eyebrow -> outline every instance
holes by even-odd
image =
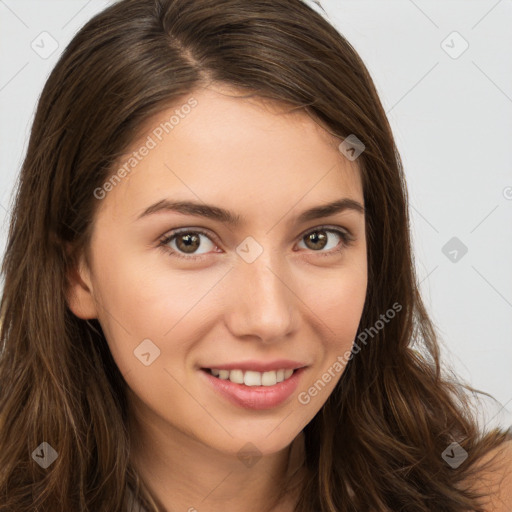
[[[163,199],[145,209],[137,218],[137,220],[162,211],[170,211],[188,215],[198,216],[208,218],[226,224],[233,226],[238,226],[246,221],[244,217],[223,208],[209,204],[190,201],[172,201],[168,199]],[[343,198],[323,205],[316,206],[301,213],[297,218],[297,222],[301,223],[329,216],[349,210],[365,215],[365,207],[358,201],[348,198]]]

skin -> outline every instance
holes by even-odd
[[[365,205],[357,161],[348,161],[338,149],[341,139],[336,139],[303,112],[287,113],[283,106],[254,98],[242,98],[236,90],[218,86],[194,90],[193,96],[199,104],[136,165],[135,169],[100,200],[93,226],[89,261],[83,258],[71,280],[68,301],[71,310],[82,319],[98,318],[115,361],[128,383],[134,464],[161,506],[170,511],[291,511],[298,495],[292,491],[278,506],[275,502],[287,471],[293,471],[302,462],[302,431],[326,401],[344,370],[340,370],[308,404],[299,403],[298,394],[307,391],[353,344],[363,309],[367,285],[367,267],[364,213],[349,210],[299,224],[295,222],[301,211],[346,197]],[[281,406],[264,410],[247,410],[232,404],[207,385],[199,367],[250,359],[269,361],[283,358],[292,359],[307,365],[296,392]],[[136,219],[149,206],[165,198],[199,201],[220,206],[245,217],[245,223],[234,227],[212,219],[166,211]],[[176,228],[202,228],[212,236],[201,236],[200,260],[185,260],[157,247],[162,238]],[[324,224],[351,232],[354,241],[344,248],[338,234],[328,231],[328,247],[307,245],[304,236],[311,232],[321,232]],[[151,339],[161,354],[147,367],[133,353],[143,339]],[[250,235],[264,250],[251,264],[244,261],[235,250]],[[152,118],[128,152],[135,151],[160,123],[170,118],[175,106]],[[239,450],[250,441],[262,457],[249,467],[238,458]],[[166,245],[179,252],[185,246],[176,240]]]
[[[512,509],[512,434],[510,434],[507,441],[502,445],[490,452],[477,462],[477,468],[476,479],[471,479],[467,482],[467,486],[475,491],[475,492],[484,496],[479,502],[485,512],[510,512]]]

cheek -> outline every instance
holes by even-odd
[[[95,267],[94,295],[98,306],[98,318],[115,361],[123,374],[140,365],[133,351],[146,339],[153,340],[158,347],[163,333],[170,328],[173,320],[172,305],[177,303],[169,298],[176,292],[163,284],[156,273],[140,258],[123,249],[121,244],[104,245],[96,251],[101,257]]]
[[[176,271],[161,263],[166,261],[161,256],[141,257],[119,252],[114,260],[103,259],[96,269],[95,295],[99,304],[99,319],[115,361],[123,374],[140,367],[141,362],[136,359],[139,352],[146,354],[145,346],[151,354],[150,360],[157,354],[151,366],[156,369],[165,362],[169,365],[169,350],[175,360],[180,350],[185,353],[190,348],[188,343],[175,344],[173,340],[194,340],[194,334],[204,316],[209,303],[207,299],[202,301],[215,286],[221,276],[214,273],[209,273]]]
[[[322,321],[330,328],[334,337],[331,343],[332,348],[347,350],[347,346],[351,345],[357,332],[364,306],[367,288],[367,280],[366,267],[362,266],[358,268],[344,271],[331,280],[329,285],[312,304],[317,304],[317,310]]]
[[[331,394],[342,375],[350,358],[365,302],[367,282],[366,267],[362,266],[354,270],[338,273],[336,278],[330,281],[329,285],[315,302],[315,311],[321,319],[315,324],[324,334],[322,338],[323,347],[316,367],[297,396],[300,404],[313,408],[313,413],[317,412]]]

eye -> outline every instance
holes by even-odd
[[[301,238],[301,242],[304,242],[307,248],[326,256],[339,253],[353,242],[354,238],[346,231],[336,228],[326,226],[322,226],[309,232]],[[331,242],[329,238],[335,238]],[[329,250],[323,251],[321,250],[326,248]],[[329,235],[336,235],[333,237]]]
[[[178,231],[174,231],[162,238],[159,243],[160,248],[173,256],[189,260],[202,259],[211,250],[218,247],[212,240],[212,236],[204,231],[197,229],[186,228]],[[337,254],[350,245],[354,240],[353,236],[347,231],[338,228],[326,226],[322,226],[310,231],[301,237],[300,242],[304,242],[306,248],[321,255],[326,256]],[[202,238],[207,241],[206,246],[201,253],[197,251],[202,244]],[[326,247],[328,251],[323,251]],[[329,238],[333,239],[331,242]]]
[[[174,256],[190,260],[191,259],[200,259],[203,255],[216,246],[212,241],[209,235],[203,231],[187,229],[186,230],[176,231],[164,237],[160,242],[159,246],[164,250],[171,253]],[[205,252],[196,252],[201,244],[201,239],[204,238],[210,243],[210,249],[207,244]]]

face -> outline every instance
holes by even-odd
[[[362,184],[356,163],[348,160],[338,151],[338,142],[303,112],[289,113],[261,99],[237,97],[236,91],[218,87],[197,90],[178,105],[155,116],[111,175],[118,175],[95,193],[99,203],[92,234],[89,263],[80,265],[79,277],[67,300],[73,312],[81,318],[98,318],[114,358],[129,387],[129,398],[140,420],[233,456],[249,441],[264,455],[286,448],[323,405],[343,373],[363,309],[367,283],[367,268],[364,214],[356,205],[364,206]],[[322,212],[318,208],[337,201],[341,207]],[[184,203],[173,210],[171,203]]]

